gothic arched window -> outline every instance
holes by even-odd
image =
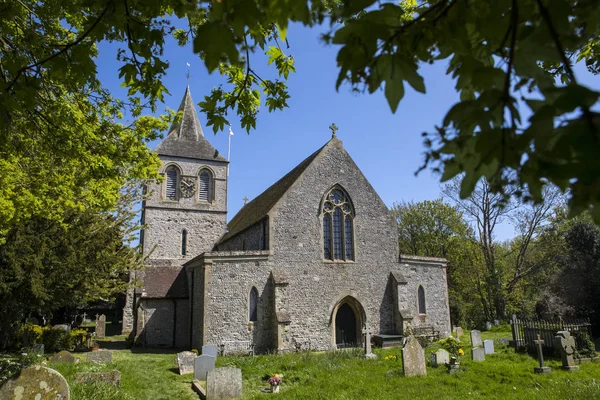
[[[198,191],[199,201],[209,202],[212,201],[212,183],[211,174],[206,170],[202,170],[199,175],[199,189]]]
[[[421,314],[426,314],[426,309],[425,294],[424,290],[422,286],[419,286],[418,291],[418,313]]]
[[[165,198],[168,200],[174,200],[174,201],[178,200],[178,192],[179,170],[174,166],[170,166],[166,169],[165,192]]]
[[[334,187],[325,197],[322,210],[323,216],[323,226],[324,258],[327,260],[338,261],[336,260],[345,261],[354,260],[354,249],[353,228],[354,210],[350,199],[346,192],[339,187]]]
[[[253,286],[250,292],[249,307],[249,321],[257,321],[258,296],[258,290],[254,287]]]

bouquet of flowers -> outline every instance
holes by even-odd
[[[279,374],[273,374],[273,376],[272,377],[268,379],[267,383],[268,383],[272,386],[278,386],[281,382],[281,375]]]

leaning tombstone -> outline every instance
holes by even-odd
[[[7,380],[0,388],[0,399],[7,400],[26,400],[33,399],[37,400],[56,399],[66,400],[70,399],[70,391],[69,386],[66,380],[58,371],[38,365],[36,365],[22,370],[18,373]]]
[[[209,371],[215,368],[215,364],[216,358],[215,356],[205,355],[204,354],[199,356],[194,359],[194,379],[204,381],[206,381],[208,371]]]
[[[544,344],[544,340],[542,340],[540,335],[538,333],[537,338],[538,339],[533,341],[536,345],[539,362],[539,367],[535,367],[534,369],[534,373],[542,374],[544,373],[548,373],[552,372],[551,367],[546,367],[544,364],[543,352],[542,345]]]
[[[426,366],[424,350],[414,336],[409,336],[402,350],[403,370],[405,376],[409,376],[426,375]]]
[[[574,364],[573,354],[575,349],[575,341],[573,336],[567,331],[559,331],[554,339],[554,343],[555,347],[559,349],[561,356],[562,364],[561,369],[571,371],[576,371],[580,368]]]
[[[472,360],[475,361],[485,361],[485,353],[483,348],[479,347],[477,348],[473,348],[472,351]]]
[[[70,364],[76,363],[78,359],[71,354],[70,352],[64,350],[57,353],[50,358],[50,362],[54,363],[55,362],[59,362],[72,363]]]
[[[207,345],[202,346],[202,350],[201,354],[203,355],[207,355],[217,357],[218,353],[218,350],[216,345],[211,344],[207,344]]]
[[[484,340],[483,342],[484,350],[485,354],[494,354],[495,352],[494,344],[493,340]]]
[[[97,363],[108,363],[112,362],[112,352],[108,350],[100,350],[98,351],[88,352],[86,357],[86,361],[88,362]]]
[[[234,399],[240,399],[242,396],[242,374],[241,369],[227,367],[225,368],[218,368],[208,371],[206,381],[206,399],[209,400]]]
[[[478,330],[472,330],[470,334],[472,347],[481,347],[484,345],[483,344],[481,336],[481,332]]]
[[[97,339],[101,339],[105,338],[106,318],[107,317],[103,314],[97,318],[96,323],[95,331]]]
[[[177,353],[176,358],[177,367],[178,367],[180,375],[189,374],[194,372],[194,361],[197,356],[194,352],[188,351]]]

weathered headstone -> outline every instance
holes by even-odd
[[[104,382],[117,387],[120,387],[121,375],[120,371],[116,370],[111,371],[103,372],[79,372],[75,374],[75,383],[83,383]]]
[[[498,326],[500,323],[500,321],[496,319],[493,321],[493,322],[495,326]]]
[[[488,321],[484,324],[486,325],[486,330],[487,330],[491,329],[492,325],[492,323]]]
[[[574,371],[579,370],[579,367],[574,364],[573,354],[575,349],[575,341],[573,336],[567,331],[559,331],[554,339],[554,346],[560,350],[561,357],[562,363],[561,369],[565,370]]]
[[[107,317],[103,314],[97,318],[96,323],[95,331],[97,339],[101,339],[105,338],[106,318]]]
[[[31,350],[34,352],[41,354],[44,354],[45,347],[44,344],[35,344],[31,346]]]
[[[483,342],[484,350],[485,354],[494,354],[495,352],[494,344],[493,340],[484,340]]]
[[[537,352],[540,366],[534,368],[534,373],[547,373],[551,372],[551,368],[544,365],[542,346],[544,344],[544,340],[542,340],[540,335],[538,333],[537,338],[538,339],[533,342],[537,345]]]
[[[362,332],[365,337],[364,340],[364,348],[365,352],[364,357],[367,358],[375,358],[378,356],[372,353],[371,344],[371,338],[372,330],[366,326],[365,325],[362,331]]]
[[[403,367],[404,375],[407,376],[426,375],[426,366],[424,350],[423,349],[416,338],[411,335],[407,340],[402,350]]]
[[[207,355],[217,357],[218,353],[218,350],[216,345],[211,344],[207,344],[207,345],[202,346],[202,350],[201,354],[203,355]]]
[[[481,332],[478,330],[472,330],[470,334],[472,347],[482,347],[483,345],[482,339],[481,336]]]
[[[60,373],[55,370],[37,365],[24,369],[6,381],[0,388],[0,399],[7,400],[27,400],[31,399],[42,400],[57,399],[66,400],[70,399],[70,393],[69,386],[66,380]]]
[[[462,328],[460,327],[454,327],[453,329],[453,333],[458,340],[462,337],[464,333]]]
[[[209,400],[234,399],[238,399],[242,397],[242,373],[240,368],[218,368],[208,371],[207,376],[207,394],[206,399]]]
[[[448,364],[450,360],[450,357],[449,352],[444,349],[440,349],[435,353],[436,363],[437,365],[441,365]]]
[[[179,371],[180,375],[192,373],[194,372],[194,361],[197,356],[194,352],[188,351],[177,353],[176,357],[176,361]]]
[[[199,356],[194,359],[194,379],[199,380],[205,381],[207,378],[207,372],[215,368],[215,364],[216,358],[215,356],[205,355],[204,354]]]
[[[57,324],[59,325],[55,325],[50,329],[55,329],[59,330],[70,331],[71,330],[71,326],[68,324]]]
[[[69,352],[64,350],[57,353],[50,358],[50,362],[57,362],[76,363],[77,359]]]
[[[485,361],[485,352],[483,348],[479,347],[477,348],[473,348],[472,351],[472,360],[475,361]]]
[[[87,352],[86,360],[87,362],[100,363],[107,363],[112,362],[112,352],[108,350],[101,350],[97,351]]]

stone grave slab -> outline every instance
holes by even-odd
[[[483,345],[482,339],[481,336],[481,332],[478,330],[472,330],[470,334],[472,347],[482,347]]]
[[[180,375],[194,373],[194,361],[197,356],[194,352],[188,351],[177,353],[176,358],[177,367],[178,367]]]
[[[450,361],[450,356],[449,352],[444,349],[439,349],[435,354],[436,360],[436,364],[439,365],[444,365],[449,363]]]
[[[105,338],[106,318],[107,317],[103,314],[97,318],[96,323],[95,331],[97,339],[101,339]]]
[[[484,340],[483,342],[484,350],[485,354],[494,354],[495,352],[494,344],[493,340]]]
[[[218,350],[216,345],[211,344],[207,344],[207,345],[202,346],[202,355],[207,355],[217,357],[218,353]]]
[[[86,360],[87,362],[100,363],[107,363],[112,362],[112,352],[108,350],[101,350],[97,351],[94,351],[87,353]]]
[[[409,376],[426,375],[426,366],[424,350],[423,349],[416,338],[411,335],[407,340],[402,350],[403,367],[404,375]]]
[[[479,347],[477,348],[472,349],[472,360],[475,361],[485,361],[485,352],[483,348]]]
[[[70,352],[64,350],[57,353],[50,358],[50,362],[54,363],[55,362],[61,362],[72,363],[70,364],[76,363],[78,359],[71,354]]]
[[[454,327],[453,330],[453,332],[455,336],[459,341],[460,339],[464,334],[462,327]]]
[[[204,354],[199,356],[194,359],[194,379],[199,380],[206,381],[208,371],[209,371],[215,368],[215,364],[216,358],[215,356],[205,355]]]
[[[209,400],[234,399],[240,399],[242,396],[242,373],[240,368],[218,368],[210,370],[207,374],[207,394],[206,399]]]
[[[56,370],[37,365],[24,369],[19,373],[8,379],[0,388],[0,399],[7,400],[49,400],[51,399],[70,400],[70,391],[69,386],[65,378]]]
[[[120,371],[116,370],[111,371],[103,372],[79,372],[75,374],[75,383],[83,383],[104,382],[117,387],[120,387],[121,376]]]

